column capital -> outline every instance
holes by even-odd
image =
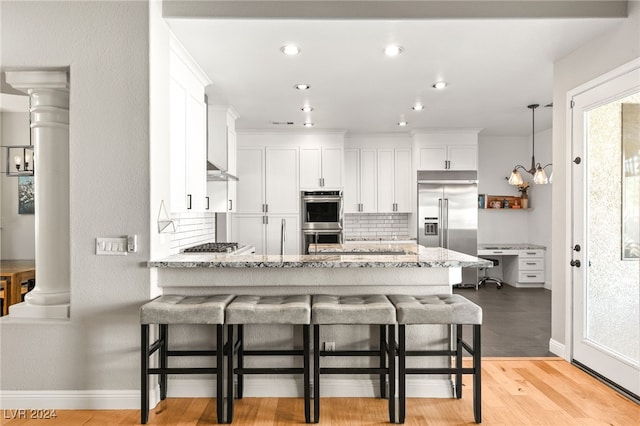
[[[57,70],[55,71],[9,71],[5,72],[7,84],[18,90],[26,92],[30,89],[46,88],[48,89],[69,90],[69,71]]]

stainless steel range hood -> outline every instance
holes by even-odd
[[[231,180],[236,181],[240,180],[237,177],[231,174],[226,170],[220,167],[209,161],[207,161],[207,181],[229,181]]]

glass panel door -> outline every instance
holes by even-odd
[[[633,394],[640,395],[640,282],[639,253],[640,227],[640,70],[633,71],[574,97],[573,120],[573,226],[574,253],[572,262],[573,294],[573,359]]]

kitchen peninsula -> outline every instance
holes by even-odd
[[[320,244],[310,247],[310,255],[249,255],[181,253],[147,263],[163,294],[207,295],[214,294],[259,295],[332,294],[342,295],[391,294],[407,294],[420,295],[452,293],[452,285],[461,281],[463,267],[479,267],[492,265],[489,261],[442,248],[427,248],[416,244],[396,243],[349,243],[340,244]],[[362,342],[378,341],[378,327],[365,325],[346,327],[338,325],[323,329],[319,342],[331,342],[336,350],[361,348]],[[368,397],[379,394],[377,378],[364,376],[346,378],[339,376],[324,379],[322,395]],[[300,397],[300,383],[293,377],[278,376],[263,380],[252,377],[245,378],[245,396],[265,396]],[[291,325],[254,325],[244,332],[247,346],[263,349],[272,349],[280,342],[293,339],[295,331]],[[419,397],[452,397],[452,381],[446,376],[429,376],[414,380],[408,390],[408,395]],[[446,349],[450,338],[448,326],[416,326],[409,331],[408,340],[415,344],[436,349]],[[185,331],[178,337],[183,344],[211,339],[207,331],[200,328],[183,325]],[[204,380],[190,380],[190,384],[176,387],[185,390],[177,396],[193,396],[207,393],[213,387]],[[425,361],[425,365],[440,367],[448,365],[448,358],[442,357]],[[364,358],[361,362],[363,368],[379,361]],[[290,366],[294,359],[281,359],[282,366]],[[255,360],[247,359],[246,364],[252,364]],[[329,365],[339,360],[327,360]]]
[[[462,267],[482,267],[491,265],[489,261],[442,248],[429,248],[414,244],[399,244],[389,243],[373,244],[345,243],[341,244],[319,244],[317,249],[312,246],[310,255],[243,255],[182,253],[149,262],[149,267],[157,268],[158,285],[168,291],[189,294],[206,294],[228,292],[232,289],[243,294],[260,294],[268,288],[270,294],[308,294],[331,293],[345,294],[382,293],[406,293],[419,294],[450,293],[452,285],[460,282]]]

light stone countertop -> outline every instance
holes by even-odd
[[[546,250],[545,246],[527,243],[485,243],[481,244],[478,244],[478,250]]]
[[[491,267],[492,263],[483,259],[443,248],[429,248],[415,244],[399,244],[385,243],[376,251],[371,251],[372,244],[345,243],[339,246],[340,254],[283,255],[236,255],[205,253],[182,253],[173,255],[163,259],[149,261],[147,266],[158,268],[447,268],[470,267]],[[336,249],[334,244],[324,244],[317,247],[325,246],[325,250]],[[380,250],[386,253],[401,251],[405,254],[380,254]]]

